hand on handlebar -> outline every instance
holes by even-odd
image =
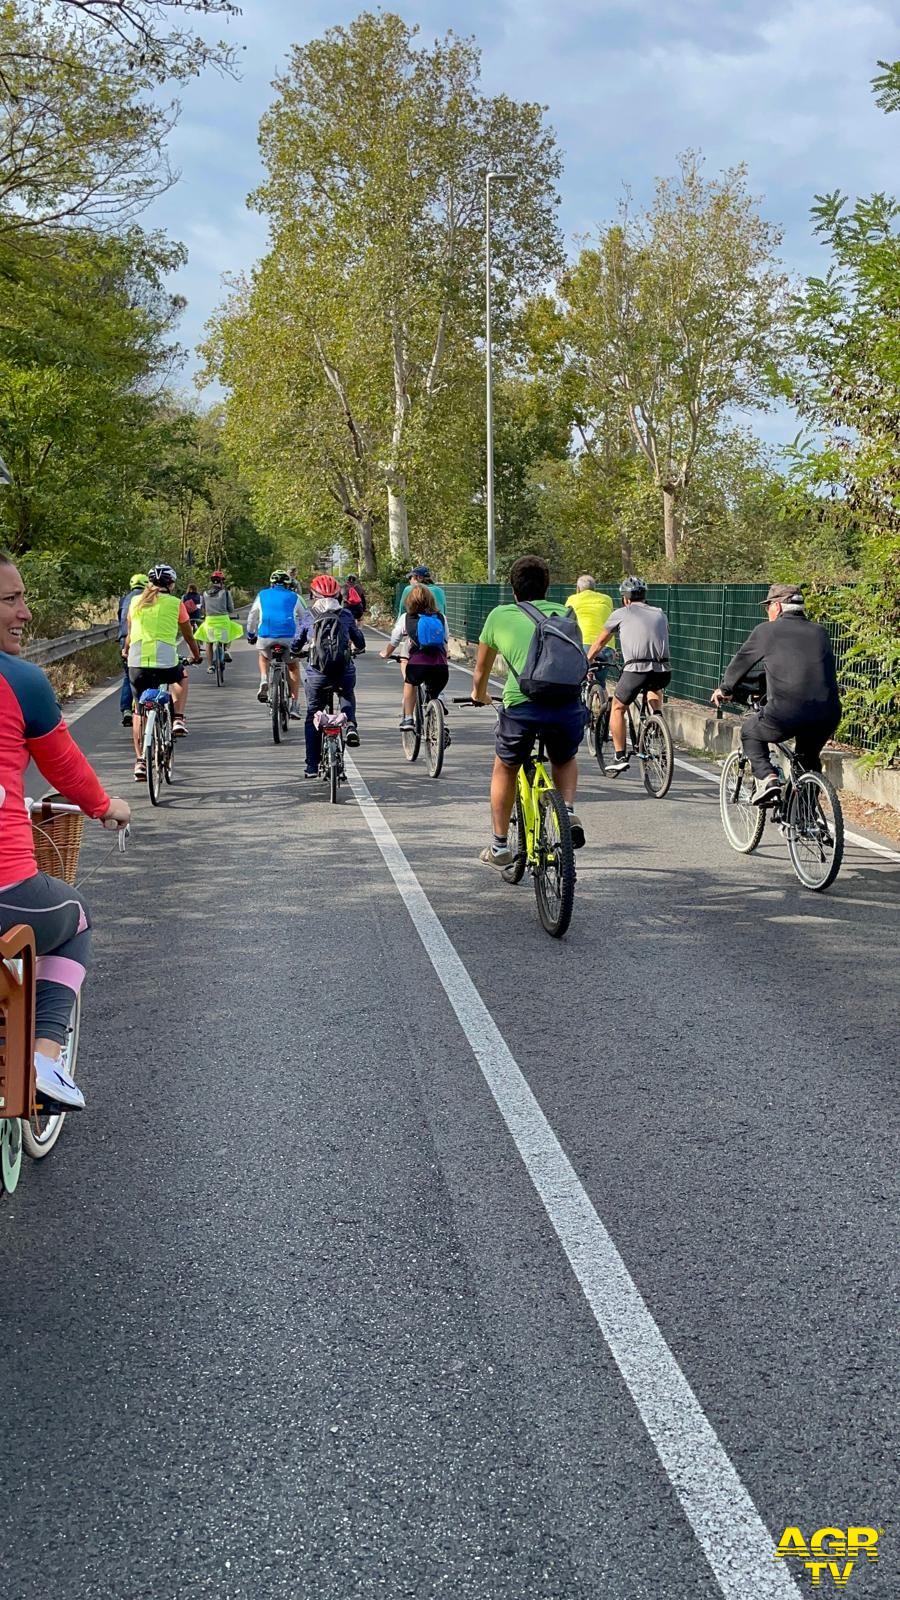
[[[109,806],[101,821],[104,828],[111,829],[122,829],[128,826],[131,820],[131,808],[128,802],[118,796],[112,796]]]
[[[722,689],[717,687],[713,692],[710,698],[710,703],[718,707],[724,703],[727,697],[725,693]]]

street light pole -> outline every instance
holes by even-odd
[[[493,179],[502,180],[510,179],[511,174],[489,171],[486,176],[485,231],[485,293],[486,315],[486,433],[487,455],[487,552],[488,582],[496,582],[496,552],[494,506],[494,437],[493,414],[493,356],[492,333],[491,246],[491,183]]]

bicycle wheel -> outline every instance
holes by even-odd
[[[568,811],[561,797],[555,789],[541,791],[538,801],[538,819],[537,862],[534,872],[535,891],[541,923],[547,932],[558,938],[564,935],[570,923],[574,904],[575,876],[575,862]]]
[[[18,1118],[0,1119],[0,1199],[4,1193],[11,1195],[16,1189],[21,1172],[23,1144],[22,1123]]]
[[[57,1142],[63,1127],[66,1113],[62,1111],[54,1115],[37,1114],[28,1121],[22,1122],[22,1141],[25,1152],[32,1159],[42,1159],[48,1155]],[[81,1014],[81,992],[74,1001],[68,1027],[68,1036],[63,1058],[67,1069],[71,1075],[75,1077],[80,1036]]]
[[[670,788],[674,772],[674,750],[670,730],[661,714],[653,713],[644,720],[639,733],[638,752],[641,761],[643,782],[648,793],[655,798],[663,798]]]
[[[172,732],[172,725],[169,721],[165,729],[167,742],[164,747],[163,774],[167,785],[171,785],[173,781],[174,758],[176,745]]]
[[[507,836],[507,844],[514,857],[512,864],[501,869],[502,876],[507,883],[516,884],[522,880],[527,864],[527,846],[520,802],[517,794],[511,816]]]
[[[282,692],[280,697],[279,708],[280,725],[282,736],[286,736],[289,729],[289,689],[286,681],[283,677],[282,682]]]
[[[329,799],[331,804],[337,804],[340,796],[340,776],[339,753],[337,748],[338,740],[335,736],[328,739],[329,783]]]
[[[757,848],[762,837],[765,823],[764,809],[752,803],[753,780],[749,763],[741,751],[733,751],[726,760],[721,773],[719,793],[721,819],[726,837],[732,848],[741,853],[749,854]]]
[[[443,765],[445,745],[444,730],[444,712],[439,700],[433,699],[426,704],[424,719],[424,735],[429,775],[433,778],[439,777]]]
[[[606,700],[605,692],[595,683],[590,689],[586,701],[587,720],[585,737],[588,751],[591,756],[596,757],[597,753],[597,729]]]
[[[269,702],[271,713],[271,720],[273,741],[278,745],[281,741],[281,717],[280,700],[283,690],[283,679],[280,669],[270,675],[269,686]]]
[[[422,718],[421,699],[417,688],[417,695],[414,713],[414,730],[402,730],[401,739],[404,754],[407,761],[411,763],[417,760],[420,750],[422,735]]]
[[[217,686],[222,686],[224,682],[224,649],[221,643],[217,643],[214,647],[215,680]]]
[[[162,762],[160,753],[161,741],[161,733],[159,725],[159,714],[155,711],[150,711],[148,722],[152,721],[149,742],[145,755],[146,767],[146,777],[149,797],[152,805],[159,805]]]
[[[824,773],[806,772],[799,779],[791,793],[787,814],[787,838],[790,857],[797,877],[804,886],[815,891],[823,891],[833,882],[840,868],[844,844],[844,826],[841,805],[834,787]]]
[[[611,698],[608,698],[600,711],[595,727],[594,736],[594,752],[601,773],[606,774],[605,748],[609,740],[609,728],[611,709]]]

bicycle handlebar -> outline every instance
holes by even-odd
[[[498,696],[492,695],[487,702],[476,701],[470,696],[452,698],[453,704],[469,706],[475,708],[486,709],[491,705],[498,704],[502,704],[502,696]]]

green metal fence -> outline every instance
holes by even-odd
[[[673,672],[671,694],[706,704],[712,690],[718,684],[729,661],[755,625],[765,619],[763,604],[767,590],[766,584],[649,584],[648,601],[664,609],[669,619]],[[492,607],[513,600],[509,584],[445,584],[448,628],[453,637],[473,643],[478,641],[485,619]],[[842,737],[861,749],[873,749],[873,742],[862,726],[842,728]],[[840,628],[829,626],[840,676],[849,642]],[[547,598],[563,602],[572,594],[572,585],[552,584]],[[597,584],[597,588],[620,604],[618,584]],[[394,603],[398,604],[402,586],[398,584]]]

